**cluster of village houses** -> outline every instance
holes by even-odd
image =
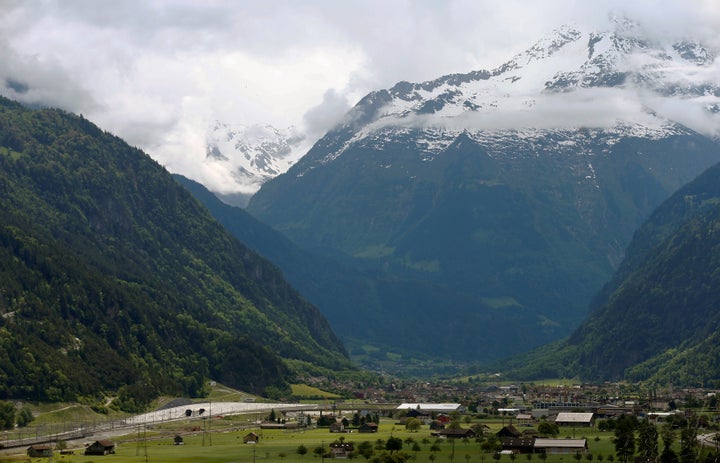
[[[497,403],[501,399],[504,403],[517,404],[533,403],[531,407],[522,405],[512,408],[495,408],[492,412],[508,418],[508,423],[496,434],[502,445],[502,453],[584,454],[589,449],[585,438],[548,438],[539,436],[534,426],[540,419],[555,423],[559,427],[593,427],[596,419],[619,417],[624,414],[638,414],[638,402],[617,399],[613,401],[605,400],[601,402],[582,401],[589,396],[578,391],[567,391],[553,394],[552,388],[535,391],[535,400],[530,401],[513,385],[488,392],[487,400]],[[450,439],[476,438],[476,430],[468,428],[449,427],[450,417],[456,412],[462,414],[468,411],[464,405],[459,403],[444,403],[419,402],[401,404],[385,410],[387,414],[396,416],[402,425],[407,418],[416,418],[423,424],[428,425],[433,436]],[[349,427],[339,418],[329,424],[328,428],[330,433],[343,433],[348,432],[371,433],[378,432],[378,423],[363,421],[358,427]],[[291,428],[305,426],[307,416],[298,411],[290,420],[279,422],[263,422],[260,429]],[[665,397],[646,404],[647,408],[662,411],[644,411],[650,417],[660,418],[678,412],[669,410],[670,398]],[[107,440],[100,440],[86,446],[85,455],[105,455],[115,453],[115,444]],[[330,445],[331,455],[341,458],[355,451],[352,443],[340,439]],[[53,448],[48,445],[32,445],[26,450],[29,457],[47,457],[52,455]],[[260,435],[251,431],[243,439],[244,443],[253,444],[259,441]],[[707,399],[708,391],[690,391],[697,400]],[[445,393],[459,393],[457,389],[446,387]],[[182,444],[182,437],[176,436],[174,444]],[[416,387],[416,393],[429,386]]]
[[[502,446],[501,454],[523,454],[534,453],[557,454],[584,454],[588,452],[588,443],[586,438],[549,438],[540,436],[533,426],[541,419],[554,423],[559,427],[583,428],[594,426],[596,418],[610,418],[634,412],[632,405],[620,406],[615,405],[595,406],[573,402],[536,403],[537,408],[531,409],[521,408],[501,408],[496,410],[509,421],[495,434]],[[476,437],[476,429],[448,426],[455,411],[461,414],[466,412],[465,407],[458,403],[402,403],[394,410],[400,424],[404,424],[408,418],[414,418],[430,428],[431,435],[439,438],[452,439],[468,439]],[[354,451],[353,444],[340,440],[330,445],[333,456],[341,458]],[[331,433],[348,432],[338,420],[328,428]],[[651,412],[651,416],[660,417],[676,412]],[[584,408],[594,410],[589,412],[570,411]],[[485,432],[490,432],[489,428],[485,427]],[[517,428],[526,428],[522,432]],[[361,432],[373,432],[366,429]]]
[[[541,418],[553,422],[560,427],[592,427],[597,417],[617,416],[628,412],[626,408],[614,407],[587,412],[560,411],[577,407],[576,403],[554,403],[532,411],[517,408],[497,410],[508,418],[508,423],[496,434],[502,445],[502,453],[508,453],[585,454],[588,450],[587,438],[550,438],[540,437],[535,429],[531,427]],[[392,414],[398,417],[398,423],[402,425],[409,418],[414,418],[429,427],[431,435],[443,439],[470,439],[476,437],[476,432],[473,428],[450,427],[451,415],[455,413],[466,413],[465,407],[458,403],[404,403],[395,407]],[[371,422],[364,423],[357,427],[347,426],[339,415],[328,427],[329,433],[372,433],[378,431],[378,424]],[[354,444],[343,439],[339,439],[330,444],[330,451],[333,457],[340,458],[346,457],[355,450]],[[293,428],[304,422],[304,417],[280,423],[276,422],[266,422],[261,424],[261,429],[284,429]],[[245,443],[257,443],[261,437],[256,433],[251,431],[243,439]],[[485,432],[491,432],[486,426]],[[522,431],[517,428],[528,428]]]
[[[550,418],[551,409],[546,408],[532,414],[520,409],[500,409],[499,411],[508,417],[508,424],[502,427],[496,434],[502,445],[502,453],[532,453],[567,454],[586,453],[588,448],[586,438],[568,438],[560,439],[539,437],[535,429],[518,430],[513,421],[519,426],[532,426],[538,417]],[[405,411],[403,419],[413,417],[430,426],[432,435],[442,438],[457,439],[476,437],[476,432],[470,428],[454,428],[445,426],[450,420],[450,413],[455,412],[461,413],[466,412],[461,404],[440,404],[406,403],[398,406],[398,411]],[[557,426],[588,427],[593,426],[596,414],[592,412],[579,412],[561,411],[552,414],[552,419]]]

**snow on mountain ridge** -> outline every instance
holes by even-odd
[[[611,140],[610,134],[651,138],[671,136],[683,125],[711,137],[720,137],[720,87],[717,82],[718,66],[713,52],[693,41],[661,42],[645,39],[639,25],[625,18],[615,18],[610,28],[603,30],[584,30],[576,26],[562,26],[495,69],[448,75],[421,83],[399,82],[389,89],[371,92],[354,107],[338,130],[329,132],[322,143],[330,150],[320,159],[308,161],[308,169],[315,162],[326,163],[335,159],[356,143],[378,143],[393,131],[398,135],[424,130],[423,140],[417,139],[416,148],[424,160],[430,160],[464,132],[478,140],[498,140],[504,137],[545,137],[553,131],[568,131],[586,128],[602,132]],[[230,171],[237,184],[248,194],[254,193],[265,181],[286,171],[311,148],[308,141],[268,127],[237,130],[217,122],[208,135],[208,161]]]
[[[338,158],[349,148],[357,146],[379,152],[383,151],[388,144],[401,142],[414,146],[420,160],[424,162],[431,161],[441,154],[463,134],[483,148],[491,158],[516,158],[525,155],[537,155],[539,146],[541,153],[568,156],[578,155],[591,156],[609,151],[610,147],[622,139],[628,137],[658,140],[671,136],[692,134],[691,130],[667,120],[648,115],[645,121],[629,122],[617,121],[613,126],[582,129],[542,127],[520,128],[498,128],[493,130],[443,127],[426,127],[420,128],[409,125],[403,126],[400,119],[394,120],[398,125],[387,124],[385,120],[377,121],[364,127],[342,143],[340,147],[318,160],[318,164],[326,164]],[[310,164],[307,168],[295,175],[301,177],[314,166]],[[391,157],[392,150],[388,150],[388,156]]]
[[[352,134],[320,162],[325,163],[337,158],[349,147],[390,127],[401,133],[408,128],[425,130],[433,134],[432,150],[441,151],[463,130],[487,140],[493,131],[504,136],[536,130],[541,137],[549,130],[599,129],[605,132],[650,138],[669,136],[677,132],[679,124],[713,137],[720,136],[720,122],[716,108],[720,107],[720,88],[717,83],[718,66],[712,53],[700,44],[688,41],[662,43],[645,39],[639,26],[625,18],[615,18],[611,29],[601,31],[584,30],[571,26],[563,26],[493,70],[450,75],[422,83],[400,82],[390,89],[371,93],[357,105],[345,126]],[[441,141],[432,129],[445,133],[447,139]]]
[[[602,147],[611,146],[626,137],[632,137],[656,140],[675,135],[691,134],[690,130],[676,124],[669,123],[665,125],[651,126],[641,124],[619,123],[612,128],[591,128],[579,131],[574,129],[556,129],[542,128],[483,130],[474,131],[436,128],[415,129],[408,127],[401,128],[386,126],[378,129],[358,132],[356,136],[345,142],[340,149],[322,159],[322,165],[336,158],[347,148],[356,144],[379,151],[387,144],[402,138],[403,142],[412,144],[423,161],[431,160],[446,149],[463,134],[487,150],[487,154],[492,157],[500,157],[515,156],[519,153],[529,153],[536,152],[534,147],[542,144],[544,151],[552,151],[570,154],[565,147],[570,146],[574,147],[595,145]],[[593,155],[592,151],[576,151],[576,154]],[[515,153],[511,153],[510,146]]]
[[[687,80],[689,68],[707,64],[713,56],[700,45],[691,43],[664,45],[656,44],[651,48],[646,41],[633,36],[624,36],[615,31],[595,32],[581,32],[575,28],[563,27],[492,71],[449,76],[419,84],[401,83],[390,90],[394,100],[384,111],[383,116],[406,116],[412,113],[433,113],[443,116],[455,116],[467,110],[501,110],[518,98],[535,96],[541,93],[570,91],[579,88],[632,86],[646,86],[651,82],[650,90],[660,90],[665,82]],[[638,55],[646,58],[642,67],[638,67]]]
[[[241,193],[252,194],[267,180],[287,171],[306,151],[307,143],[304,136],[293,127],[283,130],[267,125],[230,125],[216,120],[206,134],[206,162],[214,164],[216,168],[225,170],[240,188]]]

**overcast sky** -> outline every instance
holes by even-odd
[[[656,34],[698,37],[716,45],[720,34],[720,0],[444,0],[106,0],[0,0],[0,93],[13,99],[59,107],[80,114],[143,149],[174,172],[191,167],[181,160],[204,155],[204,135],[210,121],[217,119],[230,124],[270,123],[281,129],[291,125],[318,135],[369,91],[389,87],[401,80],[420,82],[447,74],[496,67],[564,23],[603,25],[611,11],[628,15]]]

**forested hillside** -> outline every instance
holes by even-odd
[[[126,408],[139,407],[147,397],[160,393],[202,395],[205,380],[211,378],[258,393],[286,388],[289,372],[285,358],[300,369],[304,362],[331,368],[350,368],[344,348],[319,312],[285,282],[278,270],[232,237],[160,166],[143,153],[80,117],[53,110],[29,110],[9,100],[0,99],[0,392],[1,399],[66,400],[118,390]]]
[[[720,165],[716,165],[680,190],[660,206],[636,233],[628,249],[627,256],[613,279],[596,297],[589,318],[565,341],[523,358],[522,376],[577,375],[586,380],[618,380],[647,381],[665,384],[718,387],[720,375],[720,247]]]

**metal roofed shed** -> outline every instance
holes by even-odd
[[[592,426],[594,417],[594,413],[589,412],[585,413],[571,412],[560,412],[555,419],[555,423],[560,426]]]
[[[587,439],[561,439],[539,438],[535,438],[534,449],[536,453],[543,452],[543,451],[548,454],[569,454],[586,453],[588,448],[587,445]]]

